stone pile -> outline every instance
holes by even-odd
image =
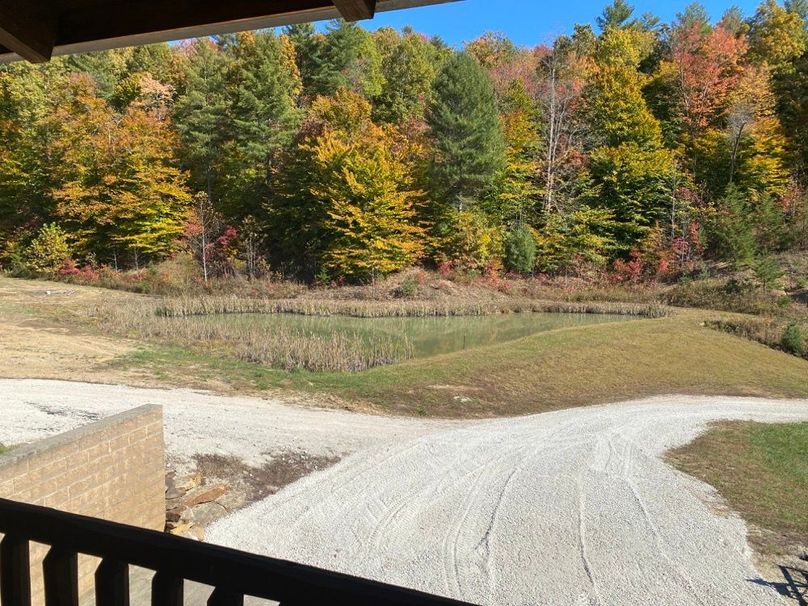
[[[205,528],[228,512],[228,508],[219,502],[228,492],[228,486],[224,484],[207,484],[200,473],[178,477],[174,471],[166,474],[166,532],[175,535],[202,541],[205,536]]]

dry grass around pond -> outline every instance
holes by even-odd
[[[742,316],[711,321],[707,323],[709,327],[761,343],[769,347],[782,350],[789,354],[808,359],[808,321],[797,321],[767,316]]]
[[[181,297],[164,299],[154,306],[154,313],[159,316],[174,317],[233,314],[293,314],[323,316],[335,315],[360,318],[406,317],[478,316],[502,313],[553,313],[608,314],[658,318],[667,315],[666,307],[656,303],[647,303],[552,301],[517,298],[489,302],[469,301],[460,298],[456,301],[428,300],[366,301],[330,299],[258,299],[229,296],[223,297],[204,296],[200,297]]]
[[[226,393],[265,395],[270,392],[289,400],[409,415],[465,418],[515,415],[664,394],[679,393],[808,398],[808,361],[705,326],[706,322],[730,315],[700,310],[673,310],[664,318],[593,324],[534,334],[514,341],[371,368],[363,372],[289,372],[240,358],[227,342],[212,341],[184,342],[171,323],[177,319],[158,316],[154,309],[169,300],[96,288],[0,278],[0,373],[6,377],[51,378],[165,387],[188,387]],[[585,307],[537,306],[535,310],[619,312],[616,306],[584,302]],[[157,327],[153,338],[140,336],[144,322]],[[400,304],[413,305],[413,301],[378,301],[400,310]],[[218,318],[202,316],[194,320],[214,323]],[[497,305],[508,300],[491,295]]]
[[[336,331],[330,334],[318,334],[298,328],[279,325],[267,326],[251,322],[220,322],[220,316],[254,314],[293,314],[315,316],[342,316],[360,318],[475,316],[504,313],[537,313],[614,314],[641,317],[659,317],[667,312],[660,306],[651,304],[562,302],[520,300],[488,304],[463,302],[413,301],[376,302],[372,301],[310,300],[283,300],[204,296],[157,299],[145,298],[98,306],[97,319],[104,331],[134,339],[156,340],[164,344],[201,349],[210,348],[222,349],[241,361],[252,362],[283,370],[355,372],[405,361],[413,357],[413,347],[406,335],[396,339]]]
[[[248,313],[217,311],[218,306],[202,304],[207,313],[183,313],[174,314],[165,312],[172,302],[143,300],[125,305],[104,306],[99,309],[99,321],[104,330],[130,338],[150,340],[177,346],[223,351],[241,361],[256,363],[287,371],[293,370],[355,372],[378,366],[397,363],[412,357],[413,347],[406,337],[394,339],[339,332],[328,334],[317,334],[294,327],[264,326],[259,323],[219,322],[216,316],[226,313]]]

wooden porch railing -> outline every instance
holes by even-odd
[[[0,498],[0,534],[4,535],[0,547],[0,600],[3,606],[31,606],[29,542],[43,543],[51,548],[43,562],[43,570],[46,606],[79,606],[77,561],[79,553],[102,558],[95,574],[96,606],[129,606],[129,565],[156,571],[152,583],[151,604],[155,606],[178,606],[183,604],[183,587],[185,579],[214,587],[208,606],[242,605],[245,596],[274,600],[285,606],[321,605],[336,606],[463,606],[462,602],[284,561],[259,556],[148,530],[7,500]]]

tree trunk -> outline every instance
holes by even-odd
[[[742,125],[739,129],[733,143],[733,148],[731,158],[731,162],[728,185],[732,185],[734,181],[734,176],[736,168],[738,152],[745,125]]]
[[[546,164],[546,178],[545,211],[547,212],[551,209],[553,202],[555,167],[556,125],[557,100],[556,81],[556,59],[553,57],[550,78],[550,100],[549,130],[547,143]]]

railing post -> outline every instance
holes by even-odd
[[[45,596],[45,606],[79,606],[78,569],[78,558],[76,553],[59,547],[52,547],[43,561],[43,565]]]
[[[151,602],[152,606],[183,606],[184,592],[184,581],[182,578],[158,571],[154,576],[152,582],[152,595]]]
[[[233,592],[227,589],[220,588],[216,588],[208,599],[207,606],[243,606],[244,602],[244,596],[241,594]]]
[[[95,574],[95,584],[96,606],[129,606],[129,572],[127,563],[109,559],[104,559],[98,567]]]
[[[29,606],[39,595],[31,596],[30,543],[51,546],[43,564],[47,606],[76,606],[76,559],[85,556],[101,559],[95,574],[95,605],[100,606],[129,606],[129,566],[155,571],[152,604],[162,606],[179,606],[182,602],[184,582],[193,582],[215,588],[207,601],[210,606],[243,606],[245,595],[293,606],[313,604],[342,604],[382,606],[473,606],[466,603],[307,566],[170,536],[163,533],[0,498],[0,605],[5,606]]]
[[[31,606],[31,594],[29,544],[28,540],[18,536],[7,534],[0,544],[0,602],[5,606]]]

